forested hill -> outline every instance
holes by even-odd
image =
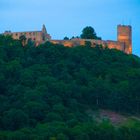
[[[87,110],[94,110],[94,113],[100,109],[109,110],[122,114],[130,114],[139,116],[140,112],[140,58],[132,55],[128,55],[116,50],[104,49],[98,46],[95,48],[91,48],[87,46],[78,46],[74,48],[69,48],[59,45],[54,45],[48,42],[36,48],[33,42],[29,41],[27,45],[23,48],[21,41],[14,40],[9,37],[0,36],[0,140],[81,140],[140,140],[140,122],[134,119],[130,119],[118,125],[111,124],[109,120],[98,121],[87,114]]]

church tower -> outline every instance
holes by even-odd
[[[120,25],[119,24],[117,28],[118,36],[117,34],[118,40],[118,42],[120,42],[124,43],[124,52],[128,54],[131,54],[132,52],[132,27],[130,26]]]

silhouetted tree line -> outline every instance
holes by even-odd
[[[98,46],[94,48],[78,46],[74,48],[67,48],[61,45],[54,45],[48,42],[37,47],[29,42],[25,47],[22,47],[22,41],[14,40],[9,36],[3,37],[5,36],[0,35],[0,140],[78,140],[140,140],[140,122],[137,120],[130,120],[120,125],[114,126],[110,121],[104,120],[98,123],[85,112],[89,109],[97,110],[100,109],[109,109],[121,113],[139,115],[140,111],[140,59],[133,55],[128,55],[116,50],[104,49]]]

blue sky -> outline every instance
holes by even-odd
[[[53,39],[63,39],[64,36],[72,37],[73,36],[80,36],[82,29],[86,26],[93,26],[98,36],[100,36],[105,40],[116,40],[117,36],[117,25],[120,24],[127,24],[125,25],[131,24],[133,29],[133,53],[140,56],[140,0],[0,0],[0,33],[4,32],[5,30],[18,31],[40,30],[42,28],[42,24],[45,24],[48,31],[51,35]]]

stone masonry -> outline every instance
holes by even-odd
[[[40,44],[50,40],[51,38],[51,37],[47,32],[45,25],[44,24],[41,31],[33,31],[21,32],[17,32],[5,31],[4,35],[11,35],[13,39],[19,39],[20,37],[20,36],[24,35],[26,38],[26,40],[30,39],[36,43],[36,47],[37,46]]]
[[[81,45],[86,45],[84,44],[88,41],[91,42],[91,47],[95,47],[97,45],[102,45],[103,48],[107,47],[111,49],[116,49],[124,52],[128,54],[132,54],[132,30],[131,26],[119,25],[117,27],[117,41],[113,41],[109,40],[106,41],[102,40],[86,39],[81,39],[77,38],[69,40],[51,40],[52,43],[57,44],[61,44],[68,47],[73,47]]]
[[[107,41],[102,40],[86,39],[81,39],[77,38],[69,40],[51,40],[51,37],[47,32],[45,25],[44,24],[41,31],[37,31],[21,32],[17,32],[5,31],[4,35],[10,35],[15,39],[19,39],[21,35],[24,35],[28,41],[28,39],[30,39],[36,43],[36,46],[43,43],[47,41],[49,41],[54,44],[61,44],[67,47],[75,47],[81,45],[79,46],[84,46],[86,42],[90,42],[91,43],[91,47],[95,47],[96,45],[100,45],[104,48],[107,47],[111,49],[116,49],[124,52],[128,54],[131,54],[132,52],[132,30],[131,26],[119,25],[117,27],[117,41],[105,40]]]

